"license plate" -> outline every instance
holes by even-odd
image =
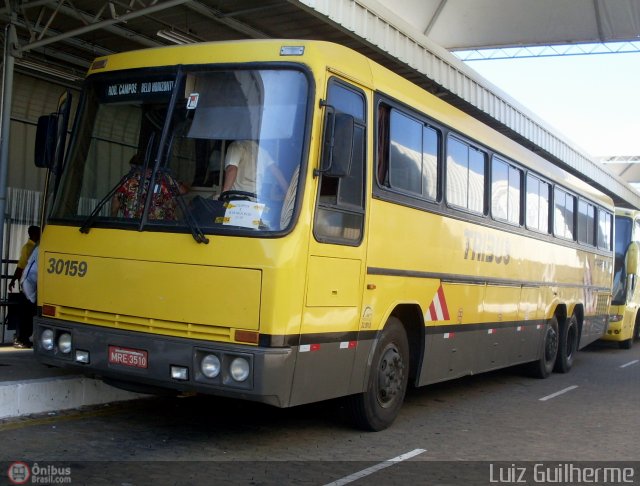
[[[111,364],[116,364],[130,367],[141,368],[147,368],[148,360],[148,355],[147,351],[143,350],[119,347],[117,346],[108,346],[108,362]]]

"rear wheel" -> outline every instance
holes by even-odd
[[[554,371],[561,373],[567,373],[572,367],[578,346],[578,334],[579,334],[577,318],[573,314],[571,318],[567,319],[560,330],[558,352],[554,367]]]
[[[546,326],[545,331],[540,358],[536,361],[529,363],[527,370],[531,376],[538,378],[547,378],[553,370],[557,355],[558,355],[559,340],[558,323],[555,316],[549,320]]]
[[[355,425],[361,429],[373,431],[380,431],[390,426],[397,416],[402,405],[407,388],[409,368],[409,347],[406,333],[400,321],[394,317],[390,317],[382,332],[373,357],[366,392],[348,397],[348,409]]]

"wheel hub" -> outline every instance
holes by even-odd
[[[392,346],[386,349],[380,361],[378,372],[378,400],[382,406],[388,406],[402,389],[402,385],[404,377],[404,364],[401,356],[396,347]]]
[[[558,335],[556,331],[552,328],[550,328],[548,333],[546,337],[545,350],[545,357],[548,362],[553,359],[557,352],[558,346]]]

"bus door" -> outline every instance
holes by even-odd
[[[314,178],[317,188],[311,241],[309,249],[307,281],[299,351],[296,366],[292,396],[292,403],[303,403],[347,394],[356,352],[365,261],[365,222],[366,98],[363,91],[332,76],[329,81],[324,116],[323,146],[320,151],[322,159]]]

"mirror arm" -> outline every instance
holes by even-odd
[[[334,115],[332,123],[330,128],[330,132],[329,155],[329,164],[325,167],[315,168],[313,172],[314,177],[317,177],[323,173],[328,171],[331,169],[333,161],[333,149],[334,145],[335,125],[335,116],[336,110],[334,106],[327,103],[327,100],[321,99],[319,103],[319,108],[326,108],[326,112],[332,112]],[[324,146],[327,137],[325,132],[322,140]],[[324,153],[325,147],[323,147],[323,155]],[[329,129],[329,127],[325,127],[325,129]],[[322,165],[322,158],[321,163]]]

